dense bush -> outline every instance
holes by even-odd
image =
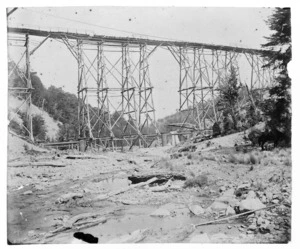
[[[280,130],[284,132],[287,140],[291,140],[291,80],[289,77],[287,67],[292,58],[291,37],[291,13],[290,8],[277,8],[268,21],[269,27],[273,31],[271,35],[267,37],[268,43],[261,45],[268,50],[264,55],[267,62],[265,66],[277,71],[278,72],[273,85],[269,91],[269,98],[264,101],[264,112],[268,119],[267,124],[272,131]]]
[[[35,140],[39,140],[42,141],[46,140],[47,137],[46,136],[47,130],[46,130],[44,118],[40,115],[33,115],[32,118],[32,126],[33,136]],[[24,113],[20,113],[21,118],[23,122],[22,130],[21,134],[27,136],[29,135],[29,127],[27,115]]]

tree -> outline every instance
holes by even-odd
[[[233,65],[232,67],[231,65],[229,76],[225,77],[223,84],[220,85],[220,94],[218,102],[217,100],[217,105],[220,111],[223,111],[223,117],[227,117],[229,114],[231,118],[233,123],[233,129],[237,130],[237,121],[238,107],[239,89],[240,87],[238,83],[237,76],[237,72]]]
[[[277,71],[277,76],[274,80],[274,84],[269,91],[269,98],[264,103],[263,107],[265,114],[268,118],[267,123],[268,127],[272,130],[278,129],[284,132],[284,133],[289,140],[291,139],[291,91],[290,93],[291,85],[291,80],[288,75],[287,66],[290,61],[292,56],[291,47],[291,17],[290,8],[276,8],[274,13],[267,22],[271,30],[274,31],[270,36],[266,38],[268,42],[262,45],[263,48],[267,48],[267,51],[263,54],[267,61],[265,66]]]
[[[34,138],[38,140],[46,140],[46,136],[47,130],[45,124],[44,118],[40,115],[36,114],[38,115],[33,115],[32,120],[32,129]],[[28,131],[29,124],[28,126],[28,121],[26,113],[21,112],[20,114],[20,118],[21,118],[23,122],[23,126],[22,131],[18,134],[21,134],[25,136],[28,136],[29,134],[29,129]]]
[[[40,140],[44,141],[46,138],[47,128],[46,130],[44,118],[40,115],[34,115],[32,119],[32,124],[33,134],[34,138]]]
[[[33,90],[32,91],[32,103],[37,106],[40,107],[42,107],[43,100],[45,99],[46,91],[46,89],[43,84],[39,77],[35,74],[37,73],[31,73],[31,81]]]

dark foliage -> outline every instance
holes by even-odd
[[[263,151],[264,149],[264,144],[267,142],[272,142],[274,143],[274,147],[277,147],[279,142],[284,142],[285,144],[283,145],[288,145],[285,143],[289,143],[285,134],[277,130],[273,129],[274,130],[266,131],[260,135],[259,139],[258,137],[258,141],[259,147],[260,145]]]
[[[290,61],[292,56],[291,47],[291,17],[290,8],[277,8],[268,22],[270,29],[275,32],[269,37],[267,37],[268,42],[261,47],[267,48],[269,52],[263,53],[268,62],[265,66],[278,70],[278,75],[275,79],[274,86],[269,91],[269,97],[263,104],[263,109],[268,119],[267,124],[274,133],[277,130],[283,131],[284,135],[290,140],[291,136],[291,80],[288,75],[287,66]]]
[[[39,140],[43,141],[46,140],[46,130],[44,118],[40,115],[33,115],[32,120],[32,124],[33,136],[35,140]],[[28,133],[29,127],[28,118],[26,114],[24,113],[20,113],[20,116],[23,122],[23,126],[18,126],[20,127],[20,131],[16,133],[26,136],[30,135],[29,134],[29,131]]]
[[[224,129],[227,130],[229,129],[228,116],[230,116],[232,120],[233,124],[233,129],[235,130],[237,129],[238,113],[237,103],[238,103],[240,85],[238,83],[237,77],[237,73],[236,69],[232,66],[231,65],[230,73],[224,80],[222,84],[220,86],[220,95],[217,104],[218,109],[223,113],[224,118],[225,118],[227,123],[225,124],[224,125]]]

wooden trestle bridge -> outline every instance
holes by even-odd
[[[255,89],[266,89],[272,82],[273,72],[266,68],[262,68],[263,63],[262,50],[191,42],[155,40],[138,38],[119,37],[55,31],[51,31],[12,27],[8,27],[8,40],[17,39],[9,36],[16,34],[23,37],[25,50],[20,60],[9,74],[16,70],[26,78],[26,87],[9,89],[24,94],[28,112],[30,137],[33,141],[30,107],[31,103],[31,92],[32,88],[30,74],[30,58],[37,49],[44,44],[47,39],[51,38],[64,43],[76,60],[78,65],[78,82],[77,86],[78,102],[78,118],[79,122],[78,133],[79,138],[87,138],[97,139],[106,146],[114,146],[114,142],[121,139],[130,147],[138,141],[145,146],[149,146],[152,138],[157,137],[160,133],[156,126],[155,111],[152,93],[153,89],[149,75],[149,57],[159,48],[167,49],[178,63],[179,77],[179,110],[188,112],[186,119],[192,116],[199,130],[207,129],[207,120],[214,122],[220,118],[214,101],[218,95],[218,87],[232,66],[239,70],[241,57],[245,60],[250,67],[248,87],[250,92]],[[42,41],[34,48],[30,49],[30,37],[43,37]],[[26,72],[21,72],[17,67],[23,57],[26,61]],[[114,129],[120,129],[122,137],[115,137]],[[119,128],[118,120],[122,118],[127,122]],[[111,100],[118,96],[120,104],[116,105]],[[112,119],[113,113],[119,113],[119,117]],[[93,98],[98,108],[92,108]],[[113,51],[115,55],[114,60],[109,57]],[[155,132],[149,134],[150,125]],[[128,128],[132,134],[128,136]]]

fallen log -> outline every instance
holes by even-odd
[[[59,167],[63,167],[67,166],[63,163],[59,162],[11,162],[13,163],[8,163],[8,167],[21,167],[36,166],[41,167],[39,166],[44,166]]]
[[[171,186],[171,181],[173,180],[169,179],[167,183],[162,186],[158,186],[152,187],[149,189],[153,192],[162,192],[166,190]]]
[[[150,172],[152,173],[135,174],[127,178],[134,184],[142,182],[144,182],[155,177],[156,177],[159,182],[161,183],[166,182],[170,179],[179,180],[186,180],[186,178],[185,176],[181,174],[173,173],[165,172],[167,173],[162,172],[156,173]]]
[[[45,235],[45,238],[49,238],[54,236],[59,233],[62,232],[73,229],[81,229],[90,227],[95,226],[101,223],[104,223],[108,220],[105,216],[120,210],[122,210],[122,208],[112,209],[103,210],[99,212],[95,213],[85,213],[76,215],[72,217],[65,222],[59,227],[54,230],[51,231]]]
[[[96,156],[88,155],[68,155],[64,158],[69,159],[108,159],[108,157],[100,155]]]
[[[155,177],[145,182],[137,183],[139,184],[134,184],[119,190],[113,191],[107,194],[104,194],[100,195],[97,197],[96,198],[97,201],[104,200],[105,200],[113,196],[117,195],[121,193],[123,193],[135,188],[144,186],[156,181],[157,180],[159,180]]]
[[[280,203],[276,204],[265,207],[254,210],[249,211],[234,215],[224,218],[214,220],[206,222],[200,223],[193,226],[197,227],[210,224],[216,223],[222,221],[230,220],[230,219],[239,217],[245,215],[249,214],[266,209],[273,208],[273,207],[281,205]]]

